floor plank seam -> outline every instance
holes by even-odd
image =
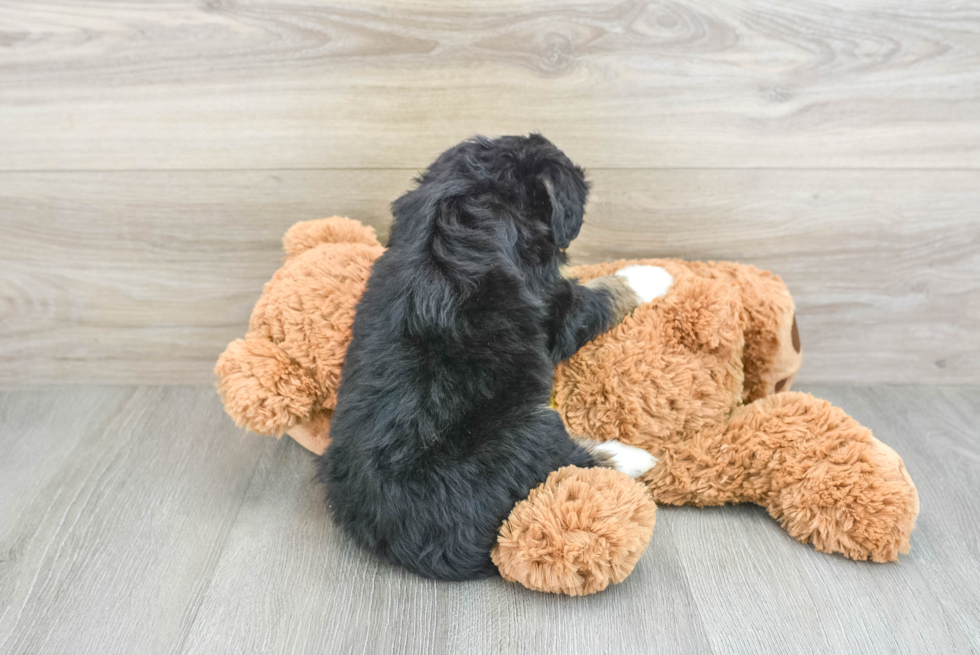
[[[208,581],[203,587],[185,632],[182,636],[179,645],[170,652],[174,655],[182,655],[186,652],[188,640],[197,622],[200,611],[214,582],[216,569],[220,563],[232,533],[242,510],[262,461],[270,451],[266,448],[255,460],[252,470],[249,475],[248,483],[244,485],[239,504],[234,516],[229,522],[214,558],[213,563],[208,572]]]

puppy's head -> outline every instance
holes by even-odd
[[[564,153],[548,140],[539,134],[533,134],[528,137],[515,137],[521,140],[519,147],[527,163],[527,179],[531,186],[532,197],[538,200],[533,205],[538,220],[543,220],[550,226],[554,243],[563,250],[577,237],[582,226],[584,209],[588,196],[589,189],[583,170],[574,164]]]
[[[420,178],[421,185],[441,188],[453,195],[461,191],[472,199],[487,191],[515,208],[523,220],[545,228],[554,244],[561,249],[567,248],[580,231],[589,190],[583,170],[577,166],[555,145],[538,133],[529,136],[475,137],[444,152]]]

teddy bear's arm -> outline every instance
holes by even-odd
[[[320,395],[320,388],[315,378],[277,345],[270,340],[253,336],[231,342],[219,358],[214,370],[217,377],[216,385],[227,413],[239,425],[260,434],[280,436],[295,425],[309,421]]]

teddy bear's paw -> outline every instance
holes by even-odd
[[[616,441],[612,440],[593,445],[593,450],[609,456],[616,470],[621,472],[635,479],[647,472],[657,464],[658,460],[645,450]]]
[[[626,267],[617,271],[614,275],[624,278],[642,303],[650,302],[656,298],[664,296],[673,284],[673,276],[663,268],[658,266],[638,265]]]
[[[580,596],[595,593],[622,581],[629,575],[647,547],[655,526],[656,505],[643,485],[612,469],[598,467],[585,469],[569,466],[551,473],[546,481],[531,491],[526,499],[517,503],[501,527],[491,555],[503,578],[537,591]]]

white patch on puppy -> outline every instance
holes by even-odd
[[[597,444],[592,448],[596,451],[602,452],[610,457],[617,470],[626,474],[633,478],[637,478],[657,464],[658,460],[645,450],[612,440]]]
[[[615,275],[625,278],[628,284],[644,304],[654,299],[665,295],[673,283],[673,278],[664,268],[656,266],[640,265],[626,267],[617,271]]]

